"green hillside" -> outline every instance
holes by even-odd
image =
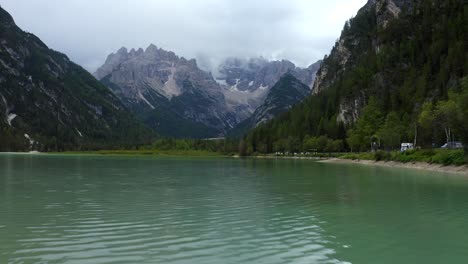
[[[127,111],[115,95],[84,69],[72,62],[64,55],[50,49],[35,36],[22,30],[16,26],[11,16],[4,10],[0,8],[0,151],[26,151],[31,150],[54,151],[125,147],[140,144],[148,141],[152,135],[150,131],[133,118]]]

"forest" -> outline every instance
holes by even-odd
[[[345,69],[341,68],[336,55],[339,51],[337,42],[331,53],[322,64],[327,66],[328,72],[325,78],[330,84],[295,107],[290,111],[269,122],[265,123],[248,133],[241,142],[242,149],[246,154],[257,153],[270,153],[278,151],[300,152],[313,149],[319,151],[370,151],[375,143],[379,149],[388,150],[397,149],[401,142],[411,142],[422,148],[430,148],[439,147],[446,142],[459,141],[468,146],[468,86],[466,74],[468,59],[466,49],[467,38],[466,7],[461,0],[448,1],[415,1],[412,9],[402,10],[398,19],[390,20],[385,28],[377,26],[375,10],[363,11],[346,23],[341,38],[351,54]],[[359,117],[354,120],[344,120],[340,118],[341,110],[345,105],[358,105],[357,111]]]

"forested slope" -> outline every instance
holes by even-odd
[[[328,56],[324,60],[318,73],[314,86],[314,94],[292,110],[250,132],[244,140],[244,144],[249,152],[269,152],[283,150],[297,151],[311,148],[316,149],[343,150],[341,149],[368,150],[373,142],[378,143],[381,148],[396,148],[401,141],[413,142],[416,137],[417,145],[425,147],[442,144],[449,136],[451,140],[461,140],[468,144],[468,96],[466,74],[468,60],[466,48],[467,38],[467,7],[463,0],[436,1],[432,0],[421,1],[399,0],[371,0],[359,11],[357,15],[346,23],[341,36]]]
[[[65,55],[50,49],[39,39],[32,34],[25,32],[16,26],[12,17],[4,10],[0,8],[0,151],[26,151],[30,150],[53,151],[107,148],[116,148],[136,145],[148,141],[152,134],[149,130],[137,121],[133,117],[114,94],[85,70],[68,59]]]

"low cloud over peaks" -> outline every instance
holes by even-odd
[[[65,53],[73,60],[92,72],[104,62],[107,55],[123,46],[130,48],[146,47],[151,43],[187,58],[197,58],[201,67],[210,68],[226,57],[255,57],[262,56],[268,59],[288,59],[301,66],[306,66],[322,57],[329,52],[340,33],[345,21],[355,14],[359,8],[365,4],[367,0],[339,0],[321,1],[299,0],[260,0],[246,1],[224,0],[196,0],[161,1],[145,0],[136,1],[122,0],[72,0],[68,1],[50,0],[25,1],[11,0],[2,0],[2,7],[11,13],[20,27],[39,36],[50,47]]]

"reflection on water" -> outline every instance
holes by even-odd
[[[468,191],[468,182],[462,177],[453,177],[417,171],[317,163],[309,161],[283,160],[193,159],[66,156],[0,155],[0,263],[461,263],[468,259],[464,246],[468,243]]]

